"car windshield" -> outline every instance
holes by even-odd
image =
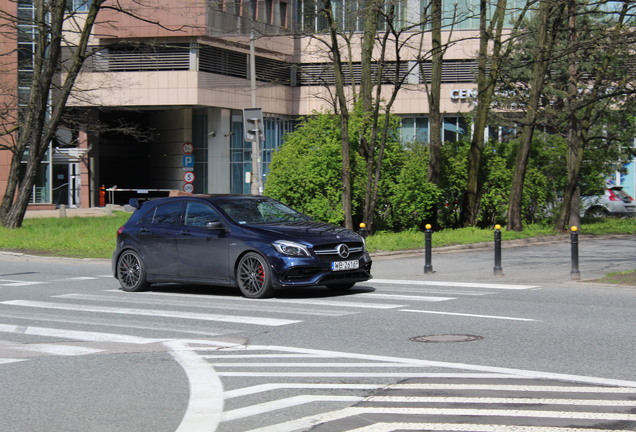
[[[255,224],[289,222],[305,221],[309,219],[302,214],[279,202],[264,198],[262,199],[229,199],[217,201],[217,205],[232,219],[239,224]]]

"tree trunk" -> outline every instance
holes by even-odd
[[[476,225],[479,208],[479,182],[481,167],[481,159],[485,138],[485,130],[496,83],[499,78],[502,46],[502,33],[507,2],[506,0],[499,0],[491,22],[488,25],[488,4],[487,0],[481,0],[480,5],[480,32],[477,105],[475,112],[473,133],[468,158],[468,165],[467,187],[462,208],[462,226],[472,226]],[[492,40],[493,48],[491,55],[489,51],[489,45]]]
[[[427,176],[427,180],[436,185],[440,185],[441,155],[441,146],[442,122],[440,109],[441,91],[441,82],[443,55],[441,28],[442,24],[442,0],[431,0],[431,27],[432,49],[432,58],[430,84],[427,88],[428,90],[429,114],[429,162]]]
[[[511,187],[509,202],[507,231],[523,231],[522,216],[522,194],[531,146],[537,119],[540,99],[544,89],[545,79],[551,59],[554,39],[550,37],[553,19],[555,10],[551,5],[552,0],[541,0],[539,12],[540,16],[540,24],[538,30],[538,41],[535,48],[533,69],[529,100],[523,124],[520,146],[517,152]]]

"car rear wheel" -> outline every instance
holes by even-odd
[[[593,207],[589,209],[588,209],[585,214],[588,218],[603,218],[608,216],[609,214],[607,210],[601,207]]]
[[[149,284],[146,279],[146,272],[145,265],[141,257],[135,252],[131,250],[127,250],[122,253],[118,259],[117,264],[117,277],[123,290],[129,292],[143,291],[149,287]]]
[[[248,253],[241,258],[237,269],[236,280],[243,295],[248,298],[263,298],[270,297],[274,291],[271,282],[271,273],[267,261],[260,255],[256,253]]]

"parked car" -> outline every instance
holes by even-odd
[[[636,204],[631,196],[625,192],[621,186],[608,185],[607,190],[606,188],[603,195],[581,196],[581,208],[584,215],[588,217],[599,217],[614,216],[631,217],[636,215]]]
[[[237,286],[246,298],[262,298],[271,296],[274,289],[285,287],[303,287],[321,285],[338,290],[350,289],[355,283],[370,280],[372,261],[365,247],[364,239],[354,232],[331,224],[314,221],[280,202],[263,196],[238,195],[188,195],[148,200],[137,208],[126,223],[117,232],[116,248],[112,258],[113,272],[124,291],[132,292],[147,289],[151,283],[180,283]]]

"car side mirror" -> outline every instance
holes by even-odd
[[[219,230],[224,229],[222,222],[218,221],[209,221],[205,223],[205,230]]]

